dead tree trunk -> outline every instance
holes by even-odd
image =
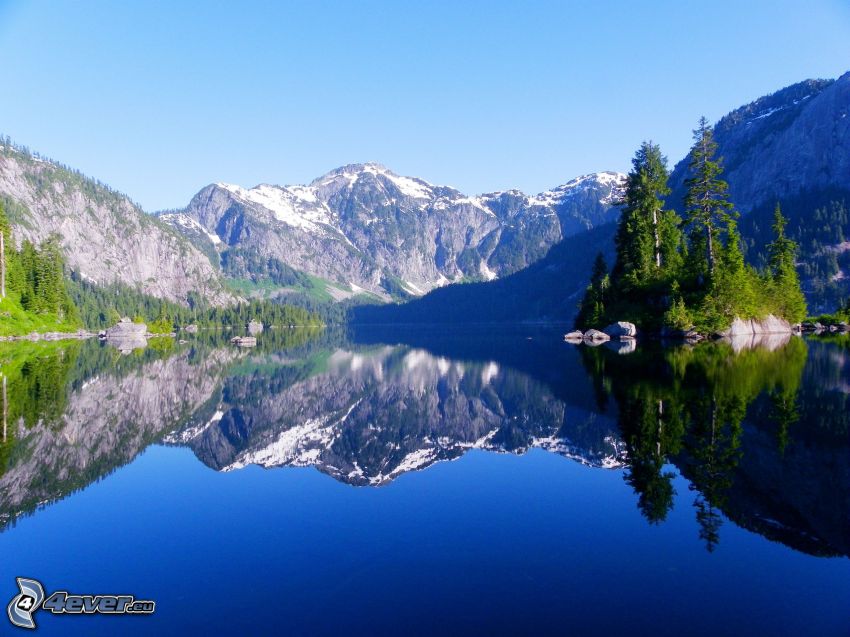
[[[3,231],[0,231],[0,299],[5,298],[6,294],[6,271],[5,248],[5,243]]]

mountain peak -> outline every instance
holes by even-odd
[[[810,79],[786,87],[769,95],[763,96],[752,102],[732,111],[719,120],[715,127],[716,131],[721,134],[743,123],[749,124],[770,118],[774,114],[802,104],[818,94],[835,82],[835,80],[815,79]]]
[[[352,187],[365,176],[370,175],[377,179],[382,186],[391,188],[398,191],[401,195],[415,199],[432,199],[435,194],[433,185],[419,178],[401,176],[377,162],[368,162],[366,163],[349,164],[331,171],[313,181],[309,186],[322,189],[326,188],[334,191]]]

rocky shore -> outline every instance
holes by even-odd
[[[34,332],[24,335],[0,336],[0,342],[17,341],[30,341],[34,342],[39,341],[81,340],[92,338],[97,335],[93,333],[82,329],[75,332],[43,332],[45,333]]]
[[[753,344],[769,343],[774,346],[780,342],[785,342],[793,335],[807,332],[816,334],[826,332],[849,332],[850,328],[844,323],[827,326],[816,323],[806,323],[794,325],[771,314],[761,320],[735,318],[729,328],[712,334],[706,334],[691,330],[676,330],[665,328],[658,334],[646,334],[652,337],[659,337],[663,340],[667,340],[693,343],[708,339],[725,340],[738,345],[742,343]],[[638,331],[634,324],[621,321],[610,325],[602,330],[590,329],[585,332],[576,330],[565,334],[564,339],[567,343],[595,346],[614,340],[633,343],[637,337]],[[628,348],[619,348],[624,350],[634,351],[634,345]]]

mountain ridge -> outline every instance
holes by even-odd
[[[54,234],[59,236],[67,266],[83,279],[102,285],[121,283],[160,298],[186,303],[191,293],[201,294],[211,305],[223,305],[235,299],[225,290],[217,269],[209,260],[170,226],[145,213],[126,196],[80,173],[14,145],[5,137],[0,142],[0,196],[13,227],[13,238],[19,243],[26,239],[37,245]]]
[[[376,162],[342,165],[304,185],[260,184],[251,188],[220,182],[206,186],[181,210],[158,213],[209,255],[211,250],[223,254],[235,250],[283,263],[287,267],[335,282],[355,293],[362,290],[386,299],[397,292],[404,296],[418,296],[430,290],[459,280],[490,280],[516,271],[540,259],[556,241],[617,217],[613,207],[621,193],[623,175],[614,172],[590,173],[533,196],[514,189],[469,196],[450,186],[435,185],[421,178],[402,176]],[[257,277],[258,273],[246,268],[244,275]]]
[[[748,261],[759,267],[766,263],[774,206],[779,200],[789,221],[789,236],[801,246],[798,264],[810,308],[817,312],[832,311],[850,292],[850,140],[850,72],[835,80],[806,80],[757,99],[728,113],[715,126],[720,155],[725,159],[723,178],[729,181],[731,200],[742,213],[740,228]],[[593,255],[598,249],[612,265],[614,226],[602,224],[585,233],[564,239],[552,247],[547,256],[521,271],[497,281],[468,287],[450,286],[404,305],[353,308],[352,320],[363,323],[408,322],[412,323],[558,321],[571,322],[576,312],[577,300],[589,278]],[[676,163],[669,180],[668,206],[681,213],[688,170],[686,157]]]

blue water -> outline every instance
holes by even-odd
[[[222,473],[204,465],[188,447],[150,445],[131,461],[80,490],[19,518],[0,534],[0,599],[4,603],[17,593],[14,576],[38,578],[49,592],[61,589],[80,594],[130,594],[157,602],[152,616],[54,616],[39,610],[37,635],[512,635],[525,634],[616,635],[850,635],[850,558],[815,556],[744,529],[722,515],[721,540],[712,552],[707,551],[694,512],[695,491],[673,463],[663,467],[674,474],[672,507],[663,522],[651,525],[636,505],[636,493],[623,478],[627,469],[590,466],[536,447],[519,454],[471,449],[458,458],[402,474],[380,486],[353,486],[310,467],[262,468],[254,465]],[[7,624],[0,634],[26,633]]]

